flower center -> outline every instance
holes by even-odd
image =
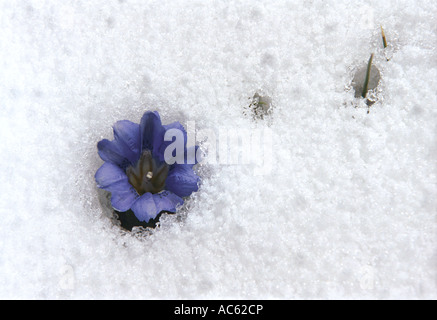
[[[139,195],[142,195],[148,192],[153,194],[158,193],[163,190],[165,186],[165,182],[169,171],[169,166],[165,162],[159,163],[155,160],[149,150],[145,150],[142,154],[140,158],[134,166],[130,166],[126,169],[126,173],[129,181],[131,185],[135,188]]]

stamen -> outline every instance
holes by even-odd
[[[164,163],[160,168],[159,167],[156,173],[155,171],[154,180],[154,185],[158,187],[159,188],[164,188],[165,184],[165,181],[168,175],[169,169],[168,165]]]
[[[148,192],[153,194],[158,193],[164,190],[165,185],[165,181],[167,177],[169,170],[169,166],[165,163],[160,163],[155,159],[153,158],[152,154],[149,150],[145,150],[142,154],[140,158],[137,163],[133,166],[128,167],[126,170],[126,174],[130,183],[135,189],[140,196]]]

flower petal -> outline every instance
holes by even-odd
[[[105,162],[97,171],[95,175],[95,179],[97,183],[98,187],[106,190],[111,191],[110,189],[119,190],[119,186],[123,186],[125,182],[128,182],[128,178],[122,169],[113,163]]]
[[[166,131],[172,129],[177,129],[183,132],[184,139],[183,143],[184,147],[184,160],[183,158],[184,164],[188,164],[192,166],[191,167],[198,163],[197,159],[196,158],[196,154],[198,147],[199,146],[191,146],[187,148],[188,138],[187,132],[186,130],[180,122],[177,121],[170,124],[166,125],[163,126],[165,130]],[[173,141],[164,141],[160,148],[160,154],[164,155],[165,150],[169,145],[173,143]],[[163,161],[165,159],[163,158],[159,160]]]
[[[143,150],[145,149],[153,151],[154,154],[158,152],[164,138],[165,129],[162,125],[161,120],[159,115],[156,111],[152,112],[148,111],[143,116],[140,123],[140,130],[141,146]]]
[[[115,164],[122,168],[126,168],[130,163],[129,159],[124,155],[123,151],[120,147],[118,142],[114,141],[110,141],[106,139],[104,139],[97,143],[98,153],[102,160]]]
[[[147,222],[151,219],[155,218],[158,214],[159,213],[153,198],[152,193],[148,192],[139,197],[133,204],[131,208],[138,220]]]
[[[140,125],[127,120],[122,120],[116,122],[113,127],[115,141],[117,141],[119,147],[122,151],[124,156],[128,158],[133,166],[140,157],[141,149],[141,144],[140,129]]]
[[[137,192],[132,188],[125,191],[121,191],[112,192],[111,195],[111,203],[113,208],[118,211],[123,212],[128,211],[132,206],[135,202],[139,196]]]
[[[172,212],[176,212],[176,207],[179,205],[183,204],[184,200],[175,194],[169,191],[164,191],[156,194],[153,194],[153,199],[157,208],[157,212],[166,211]]]
[[[166,185],[165,189],[170,191],[174,193],[180,197],[185,197],[198,190],[198,183],[200,179],[194,172],[192,169],[192,165],[175,165],[169,173],[166,181]]]
[[[164,211],[175,212],[177,206],[183,204],[183,199],[173,193],[169,191],[164,191],[156,194],[146,193],[137,199],[134,203],[131,208],[138,220],[148,222],[150,219],[154,219],[160,212]]]
[[[163,126],[165,130],[164,136],[165,138],[165,133],[169,130],[174,129],[178,130],[182,132],[183,139],[184,140],[177,143],[183,143],[183,149],[184,149],[182,154],[178,154],[176,155],[177,157],[176,161],[181,164],[183,161],[185,164],[186,147],[187,137],[187,133],[184,127],[177,121],[170,124],[166,125]],[[168,147],[176,141],[172,140],[170,141],[163,141],[163,142],[160,147],[159,154],[164,156],[159,160],[164,161],[165,161],[165,151],[167,147]],[[172,138],[176,138],[178,137],[174,137]]]
[[[129,182],[127,177],[123,170],[116,165],[106,162],[98,169],[95,175],[95,179],[99,188],[101,188],[111,192],[111,203],[114,208],[119,211],[125,211],[129,210],[134,201],[139,197],[135,190]]]
[[[187,133],[185,129],[181,123],[177,121],[174,122],[166,125],[163,125],[163,126],[165,130],[166,131],[170,129],[176,129],[181,130],[184,134],[185,140],[187,136]]]

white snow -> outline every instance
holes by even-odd
[[[1,1],[0,11],[0,298],[65,299],[269,298],[290,299],[424,299],[437,299],[437,28],[437,2],[427,1],[223,1],[98,1]],[[112,139],[112,123],[125,118],[138,123],[145,110],[159,110],[164,123],[194,121],[198,129],[226,127],[261,130],[268,122],[242,115],[256,92],[271,97],[274,108],[269,126],[273,133],[273,165],[271,174],[254,176],[252,170],[238,165],[203,165],[198,168],[203,181],[199,191],[188,199],[176,216],[164,216],[160,228],[147,235],[128,234],[112,223],[95,187],[94,174],[101,164],[95,145],[102,138]],[[377,103],[368,108],[349,89],[354,69],[366,63],[372,51],[381,76]],[[381,24],[386,34],[391,58],[386,62],[380,35]]]

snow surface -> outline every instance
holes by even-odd
[[[433,1],[209,1],[72,1],[1,1],[0,6],[0,216],[0,298],[63,299],[197,299],[216,298],[343,299],[437,298],[437,53],[437,3]],[[95,145],[102,138],[112,139],[112,123],[123,118],[138,122],[145,110],[159,110],[164,123],[194,121],[197,128],[263,128],[268,123],[242,114],[256,92],[271,97],[274,107],[269,126],[273,132],[273,165],[271,174],[256,176],[247,167],[235,165],[202,165],[198,169],[203,181],[199,191],[188,199],[176,216],[164,216],[160,228],[147,235],[125,233],[109,219],[107,209],[100,202],[93,175],[101,164]],[[371,52],[381,75],[377,102],[369,108],[349,90],[354,70],[367,62]],[[380,31],[381,24],[386,32],[390,61],[385,60]]]

